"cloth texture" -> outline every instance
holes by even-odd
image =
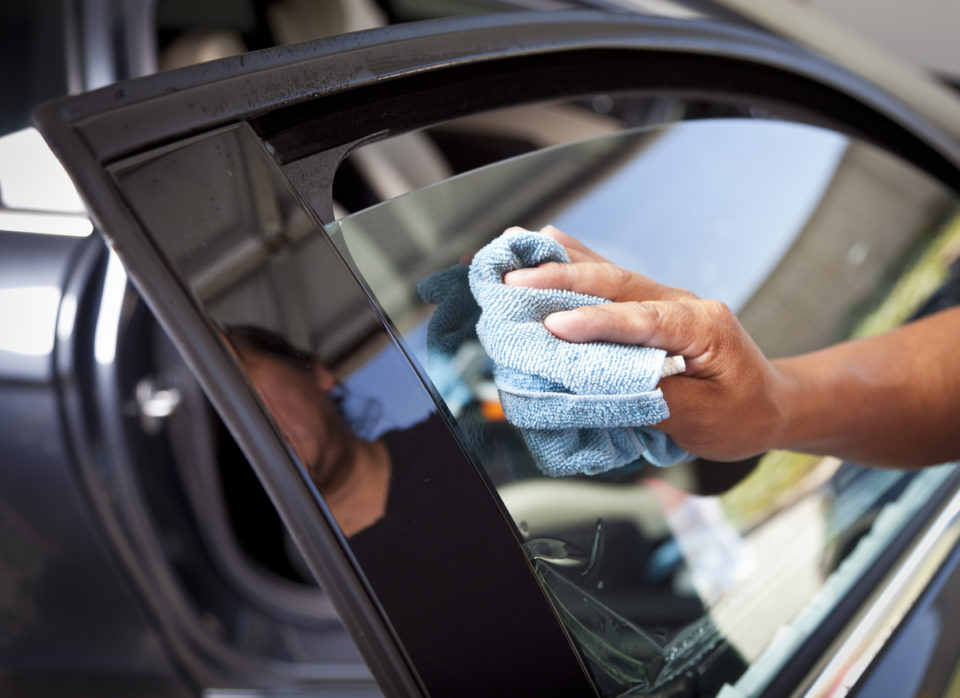
[[[600,342],[572,343],[555,338],[542,323],[549,313],[610,302],[601,298],[565,290],[512,287],[501,282],[506,272],[551,261],[565,263],[570,261],[563,247],[551,238],[536,232],[514,229],[497,238],[476,253],[468,269],[461,264],[428,277],[418,287],[423,299],[439,304],[428,330],[428,354],[453,355],[459,344],[472,336],[474,321],[476,336],[492,361],[494,378],[507,420],[519,428],[541,471],[550,476],[602,473],[635,463],[639,458],[664,467],[692,457],[652,426],[670,415],[661,391],[656,387],[662,375],[666,353],[660,349]],[[466,276],[473,299],[464,298],[462,277]]]

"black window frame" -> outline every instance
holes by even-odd
[[[960,157],[944,135],[871,84],[795,46],[760,33],[706,21],[681,21],[594,12],[568,12],[458,18],[393,27],[289,47],[280,47],[117,85],[45,106],[36,112],[36,123],[73,176],[97,224],[250,458],[283,518],[387,693],[444,692],[457,672],[420,664],[403,650],[405,629],[394,626],[370,597],[350,555],[313,488],[301,478],[282,441],[264,419],[252,395],[231,364],[211,324],[144,231],[103,168],[120,159],[232,124],[248,122],[322,224],[332,221],[332,179],[336,166],[350,150],[364,143],[494,107],[615,90],[755,100],[797,120],[828,126],[879,144],[960,191]],[[507,625],[488,622],[460,630],[488,650],[483,657],[470,656],[466,644],[455,661],[490,683],[461,687],[486,696],[492,689],[520,693],[543,687],[537,667],[549,666],[559,694],[581,695],[592,690],[581,660],[551,608],[517,545],[498,561],[511,589],[464,588],[465,602],[523,599],[499,608]],[[505,541],[516,535],[494,492],[476,499],[482,515],[472,527],[499,531]],[[539,659],[533,667],[502,638],[529,632]],[[301,178],[306,160],[320,158],[329,177],[307,183]],[[813,656],[794,666],[801,673],[812,667]],[[483,476],[462,471],[484,489]],[[458,623],[454,609],[435,609]]]

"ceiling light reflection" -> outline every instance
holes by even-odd
[[[81,237],[89,236],[93,231],[93,226],[90,220],[85,215],[26,211],[0,210],[0,230],[13,232]]]
[[[115,359],[121,310],[127,282],[127,276],[122,264],[116,254],[111,250],[106,271],[104,284],[94,341],[94,356],[99,365],[110,366]]]

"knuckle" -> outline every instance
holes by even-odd
[[[713,299],[709,299],[701,301],[702,306],[710,318],[721,321],[726,322],[732,319],[734,315],[732,311],[727,304],[721,301]]]
[[[633,301],[624,304],[629,314],[630,319],[636,322],[640,322],[650,326],[658,326],[661,321],[661,316],[660,309],[653,303],[638,301]]]
[[[598,275],[602,285],[597,290],[602,295],[612,300],[617,301],[630,296],[629,290],[631,286],[632,281],[630,272],[612,263],[603,261],[597,263]]]
[[[543,264],[538,267],[539,273],[543,275],[546,279],[553,281],[565,280],[573,270],[567,268],[572,265],[558,262],[552,261]]]
[[[625,279],[624,270],[609,262],[598,262],[597,267],[599,274],[603,280],[606,287],[610,289],[618,289],[624,283]]]
[[[616,285],[615,288],[622,289],[630,289],[635,281],[635,274],[628,270],[611,264],[610,266],[614,269],[614,276],[613,280]]]

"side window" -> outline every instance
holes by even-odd
[[[164,250],[194,294],[208,309],[239,358],[250,362],[252,387],[272,409],[280,430],[321,489],[323,474],[341,464],[350,450],[352,428],[363,437],[397,427],[397,411],[405,412],[403,426],[428,416],[433,408],[427,396],[419,402],[407,383],[402,397],[368,389],[377,371],[391,371],[389,341],[350,275],[297,204],[255,137],[243,129],[230,128],[179,147],[117,164],[113,173],[147,227],[159,231]],[[247,459],[190,374],[181,357],[141,303],[132,318],[125,373],[138,379],[122,391],[147,401],[174,384],[180,403],[163,430],[146,420],[131,430],[132,469],[140,482],[147,511],[158,530],[169,568],[166,591],[178,594],[182,607],[196,613],[196,631],[214,646],[227,671],[251,672],[253,682],[311,687],[331,680],[370,681],[370,673],[323,589],[319,588]],[[309,317],[285,298],[326,297],[329,293],[339,301],[315,304]],[[319,367],[330,367],[331,384],[320,385]],[[275,396],[293,384],[289,395],[279,401]],[[331,373],[351,356],[350,366]],[[300,275],[299,262],[311,271]],[[399,411],[383,408],[382,399]]]
[[[736,101],[640,95],[624,92],[602,93],[574,100],[527,104],[484,112],[443,123],[421,131],[404,134],[369,144],[352,151],[337,170],[333,185],[333,196],[338,217],[464,172],[544,148],[614,133],[622,129],[694,119],[756,115],[757,109]]]
[[[488,357],[477,340],[463,263],[509,226],[557,226],[618,264],[729,304],[771,356],[797,352],[904,322],[947,275],[957,230],[955,197],[939,183],[869,144],[820,127],[744,117],[741,105],[674,104],[597,98],[582,103],[539,105],[467,119],[353,151],[332,184],[336,220],[322,228],[301,203],[323,187],[325,153],[280,167],[248,124],[231,126],[112,164],[111,174],[153,241],[210,318],[309,481],[419,671],[451,661],[435,638],[456,628],[516,621],[514,610],[541,609],[523,630],[564,622],[603,693],[715,694],[726,683],[752,695],[777,674],[783,661],[848,599],[860,579],[951,475],[947,467],[910,475],[785,452],[730,466],[696,460],[662,470],[638,461],[602,476],[547,477],[533,456],[529,436],[506,421]],[[336,664],[341,629],[332,617],[312,618],[304,664]],[[525,652],[520,631],[497,649],[513,657]],[[457,639],[463,656],[485,649],[478,637]],[[219,453],[226,491],[240,480]],[[456,620],[423,611],[435,607],[458,608]],[[276,644],[264,643],[256,651],[276,659]],[[472,604],[463,604],[463,589],[470,583]]]
[[[553,680],[576,687],[587,681],[501,510],[441,414],[433,397],[335,244],[304,208],[260,139],[243,123],[117,162],[109,170],[127,201],[187,291],[221,335],[224,353],[214,358],[226,372],[238,367],[292,457],[256,461],[257,474],[288,484],[295,477],[317,496],[313,502],[302,501],[299,487],[288,501],[275,501],[279,511],[316,504],[331,527],[331,542],[350,559],[306,553],[316,575],[351,585],[352,600],[374,598],[424,684],[441,693],[451,692],[473,672],[488,672],[475,661],[481,651],[490,651],[488,637],[463,628],[495,628],[521,617],[525,631],[501,641],[497,649],[509,661],[524,662],[522,652],[534,641],[541,650],[567,658]],[[276,577],[300,577],[299,570],[270,564],[274,583],[259,598],[267,612],[232,617],[218,638],[236,650],[299,664],[292,672],[309,679],[354,678],[364,670],[322,590]],[[243,496],[254,487],[239,454],[222,449],[212,455],[222,483],[194,476],[200,495]],[[271,521],[247,499],[226,511],[233,521],[261,532]],[[190,457],[206,426],[200,419],[180,427],[196,439],[186,441],[177,455]],[[456,637],[458,653],[437,639]],[[497,560],[496,571],[483,569],[484,560]],[[272,545],[269,541],[239,552],[248,553]],[[487,584],[484,574],[496,574],[499,584]],[[248,637],[244,620],[257,624]],[[187,594],[194,580],[180,579]],[[531,675],[525,680],[541,686],[541,678]],[[464,575],[473,566],[485,573]]]
[[[539,470],[524,434],[504,419],[488,359],[470,326],[472,299],[460,264],[507,227],[555,225],[620,265],[731,305],[769,356],[810,350],[844,338],[882,331],[907,320],[947,277],[960,234],[956,197],[937,181],[873,146],[822,128],[779,121],[720,118],[614,131],[517,155],[345,216],[328,226],[328,233],[355,268],[457,426],[461,439],[499,494],[545,589],[605,694],[713,695],[728,683],[751,696],[776,675],[782,664],[855,589],[859,580],[951,475],[949,466],[911,473],[876,470],[834,459],[779,452],[742,465],[694,462],[662,469],[639,462],[600,477],[550,478]],[[424,282],[446,272],[443,290],[424,294]]]

